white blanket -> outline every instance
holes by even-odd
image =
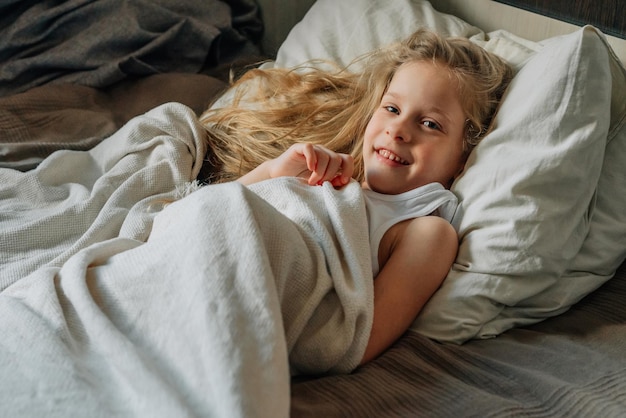
[[[38,177],[40,199],[55,195],[57,204],[44,206],[39,215],[46,219],[52,207],[51,224],[41,223],[38,235],[53,235],[43,242],[51,248],[50,262],[37,266],[27,250],[37,245],[38,236],[29,240],[31,247],[10,238],[25,249],[23,261],[33,273],[23,278],[8,262],[9,286],[0,293],[0,403],[6,416],[176,416],[273,417],[288,416],[290,375],[296,373],[339,373],[353,370],[363,354],[372,319],[372,285],[365,213],[360,186],[355,182],[338,191],[329,186],[311,187],[295,179],[270,180],[248,189],[236,183],[203,187],[155,214],[159,198],[175,195],[176,180],[158,189],[155,179],[144,175],[131,188],[123,181],[111,186],[99,212],[87,204],[95,225],[81,235],[85,245],[54,246],[54,235],[67,232],[61,227],[83,222],[79,207],[67,213],[59,208],[76,203],[71,192],[59,197],[59,190],[74,190],[70,173],[64,184],[47,185],[45,176]],[[164,145],[185,137],[189,146],[202,136],[190,111],[177,105],[165,105],[130,123],[176,133]],[[170,169],[182,159],[190,168],[201,154],[190,146],[176,157],[155,151],[151,158],[139,159],[147,169],[155,161]],[[97,184],[106,165],[97,157],[92,157],[72,173],[79,178],[92,177],[91,185]],[[113,195],[116,202],[137,202],[122,214],[106,214]],[[135,128],[129,127],[100,149],[125,145],[120,136],[134,137]],[[2,228],[12,216],[26,218],[37,211],[25,207],[25,211],[3,215]],[[136,175],[138,166],[129,163],[130,171],[117,170],[115,178],[129,179]],[[120,233],[96,222],[101,219],[112,219]],[[20,256],[5,246],[3,250],[11,262]],[[132,152],[116,148],[117,153],[133,160]],[[155,135],[148,135],[143,142],[147,150]],[[23,184],[13,183],[16,195]],[[154,198],[148,190],[160,190]],[[104,229],[102,236],[91,229]]]
[[[88,245],[118,236],[141,240],[145,240],[149,234],[153,218],[163,206],[162,201],[176,198],[176,189],[183,186],[196,177],[201,167],[205,151],[204,134],[192,111],[183,105],[171,103],[162,106],[132,120],[116,133],[88,152],[58,151],[46,159],[35,170],[24,172],[0,167],[0,291],[43,265],[61,266],[69,257]]]

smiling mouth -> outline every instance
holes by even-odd
[[[380,157],[384,158],[402,165],[407,165],[410,163],[397,155],[390,151],[385,149],[379,149],[375,151]]]

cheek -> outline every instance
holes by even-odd
[[[438,171],[447,173],[454,172],[454,175],[463,166],[462,161],[462,151],[461,151],[455,147],[447,147],[442,149],[435,146],[422,149],[422,158],[431,163],[433,169]]]
[[[463,157],[463,152],[458,152],[458,150],[453,150],[450,152],[454,154],[454,158],[451,159],[448,164],[448,169],[450,173],[451,173],[453,177],[457,177],[463,169],[465,164],[465,160]]]
[[[364,132],[364,141],[366,144],[370,142],[371,142],[372,138],[374,135],[374,124],[371,120],[366,127],[365,131]]]
[[[381,131],[381,123],[375,114],[370,120],[367,125],[365,130],[364,137],[365,141],[373,141],[373,140],[377,134]]]

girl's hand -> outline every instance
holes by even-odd
[[[286,176],[294,176],[306,178],[310,185],[319,185],[326,181],[330,181],[334,187],[341,187],[349,182],[354,170],[354,161],[351,155],[334,152],[323,146],[303,143],[293,145],[279,157],[269,162],[269,174],[271,178]]]

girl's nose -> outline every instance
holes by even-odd
[[[407,122],[397,120],[390,123],[385,131],[387,135],[391,137],[395,140],[405,142],[409,142],[411,139],[411,133],[407,126]]]

